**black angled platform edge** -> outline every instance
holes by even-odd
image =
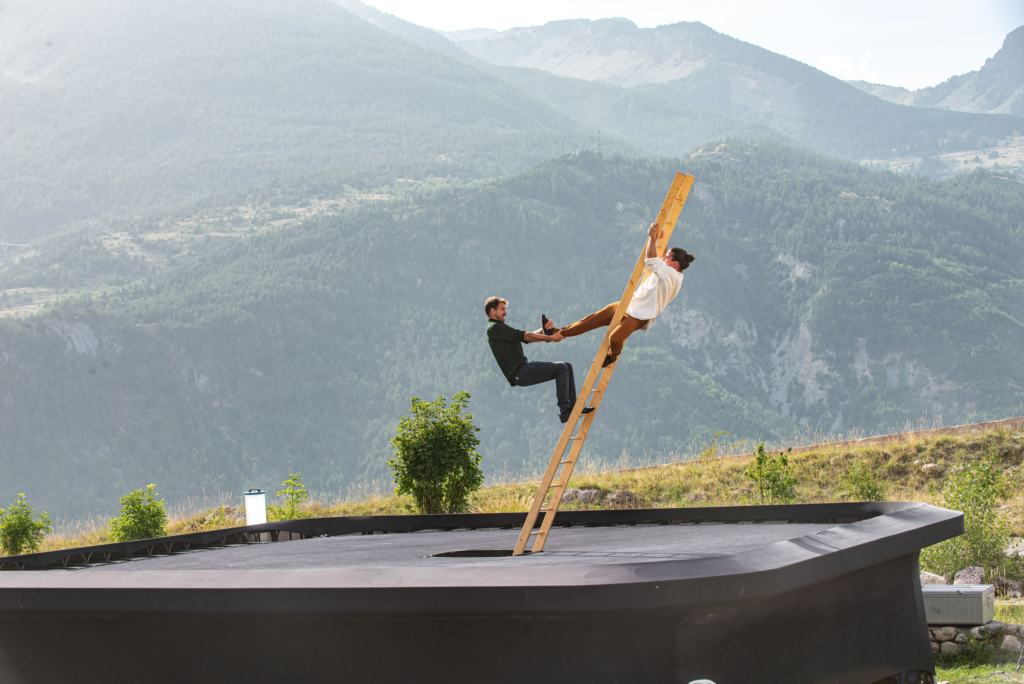
[[[752,507],[569,512],[559,514],[558,524],[585,530],[553,533],[545,553],[532,557],[425,559],[421,549],[455,552],[465,539],[515,538],[524,514],[343,518],[275,523],[230,531],[235,535],[275,531],[297,536],[350,535],[354,537],[239,547],[90,569],[0,573],[0,682],[15,684],[58,681],[103,682],[129,674],[154,682],[319,682],[323,681],[382,682],[684,682],[704,677],[718,682],[869,684],[901,672],[933,669],[918,575],[918,550],[963,532],[962,514],[916,503],[864,503]],[[688,538],[719,539],[722,547],[684,557],[650,560],[666,549],[638,547],[638,540],[666,540],[685,548]],[[286,551],[291,563],[309,550],[311,567],[276,569],[260,560]],[[23,567],[64,567],[57,556],[35,554],[14,559]],[[390,564],[374,568],[364,551],[379,548]],[[114,552],[135,554],[146,545],[195,542],[169,538]],[[363,549],[362,561],[346,565],[346,549]],[[601,555],[626,544],[633,554]],[[749,544],[752,532],[765,535],[765,544]],[[403,547],[418,550],[401,565]],[[750,527],[770,521],[791,528]],[[234,557],[252,562],[228,568]],[[742,532],[746,544],[729,542]],[[421,534],[444,529],[463,532]]]

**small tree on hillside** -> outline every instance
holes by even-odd
[[[791,503],[795,497],[794,488],[798,482],[791,472],[789,462],[789,455],[791,448],[784,453],[780,452],[777,458],[765,453],[764,445],[762,441],[758,445],[753,465],[744,471],[746,476],[754,482],[758,489],[762,504],[770,504]]]
[[[481,486],[484,478],[480,466],[482,458],[475,450],[480,441],[475,434],[480,431],[473,423],[473,416],[464,412],[470,398],[468,392],[458,392],[448,406],[444,396],[440,396],[432,403],[413,397],[411,409],[412,417],[401,417],[396,436],[391,441],[396,457],[387,462],[393,473],[397,494],[411,494],[421,513],[449,513],[464,512],[468,507],[469,495]]]
[[[0,508],[0,545],[5,555],[16,555],[34,552],[38,550],[47,533],[52,532],[51,517],[45,512],[40,513],[36,518],[34,510],[27,502],[25,494],[19,493],[16,497],[16,502],[6,509]]]
[[[283,489],[277,492],[277,497],[284,497],[284,504],[280,506],[272,505],[267,507],[274,520],[290,520],[305,517],[299,507],[308,500],[308,492],[301,480],[301,473],[291,474],[282,484]]]
[[[113,541],[120,542],[159,537],[166,534],[167,517],[163,500],[158,500],[154,484],[148,484],[145,489],[135,490],[120,498],[121,510],[118,517],[110,521],[110,533]]]
[[[997,513],[996,508],[1004,489],[1003,472],[994,453],[973,461],[961,453],[946,479],[938,505],[944,508],[960,511],[964,514],[964,534],[921,550],[920,561],[923,569],[951,578],[960,570],[969,566],[980,566],[990,572],[1001,566],[1012,565],[1020,561],[1006,557],[1005,552],[1010,536],[1010,529]],[[1012,574],[1018,573],[1020,568],[1006,568]]]

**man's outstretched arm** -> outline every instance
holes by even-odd
[[[543,334],[542,328],[535,332],[524,332],[523,341],[527,343],[536,342],[557,342],[565,339],[559,332],[552,335]]]

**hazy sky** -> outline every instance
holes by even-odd
[[[380,10],[420,25],[447,31],[481,27],[503,30],[518,26],[540,25],[556,19],[626,17],[642,28],[684,21],[700,21],[718,31],[796,59],[844,79],[860,79],[914,89],[937,84],[954,75],[978,69],[999,49],[1006,34],[1024,23],[1024,0],[780,0],[773,2],[761,0],[363,0]]]

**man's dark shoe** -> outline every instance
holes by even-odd
[[[571,415],[572,411],[570,408],[570,410],[560,415],[560,423],[566,423]],[[595,407],[585,407],[582,412],[582,415],[586,415],[593,412],[595,409]]]
[[[605,368],[611,365],[616,362],[616,357],[614,357],[610,355],[608,355],[604,361],[602,367],[603,368]]]
[[[546,327],[549,321],[546,315],[542,314],[542,330],[545,335],[552,335],[556,332],[556,328],[554,326],[549,329]]]

